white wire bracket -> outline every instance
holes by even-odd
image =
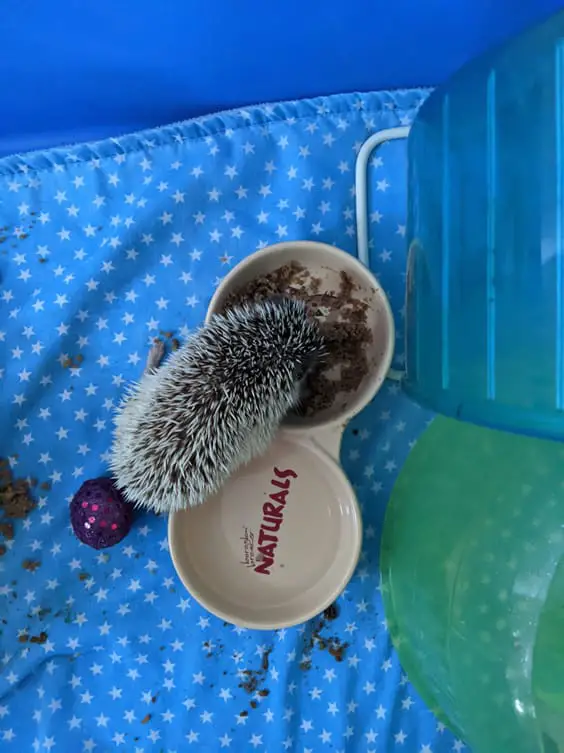
[[[369,160],[373,151],[379,146],[391,140],[404,139],[408,137],[410,130],[410,126],[402,126],[379,131],[370,136],[362,145],[357,156],[355,170],[355,197],[357,244],[357,258],[366,266],[370,268],[368,206],[368,182],[367,177]],[[387,378],[394,381],[401,382],[405,375],[403,371],[392,369],[388,369]]]
[[[369,137],[362,145],[357,156],[355,170],[355,195],[357,242],[357,254],[360,261],[368,267],[370,262],[369,255],[368,193],[367,173],[369,160],[372,153],[377,147],[388,141],[407,138],[410,131],[410,126],[402,126],[379,131]]]

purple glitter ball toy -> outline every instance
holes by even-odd
[[[72,527],[75,534],[80,541],[96,549],[101,549],[113,546],[121,541],[128,533],[131,527],[132,519],[132,506],[126,502],[110,478],[102,477],[85,481],[70,502],[70,514]]]

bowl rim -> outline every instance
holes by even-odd
[[[306,425],[285,424],[282,428],[285,433],[302,436],[326,429],[338,429],[342,432],[351,419],[362,411],[374,398],[381,388],[390,369],[395,348],[396,331],[393,313],[387,295],[373,272],[355,256],[335,246],[321,242],[306,240],[294,240],[270,245],[251,253],[233,267],[217,287],[209,303],[204,322],[208,324],[212,316],[218,313],[219,302],[231,289],[242,272],[262,256],[275,256],[280,253],[305,247],[320,252],[333,259],[346,259],[348,265],[352,264],[360,276],[372,286],[382,305],[388,331],[386,347],[378,368],[371,371],[370,387],[366,389],[363,396],[350,407],[346,408],[335,416],[329,418],[311,422]]]

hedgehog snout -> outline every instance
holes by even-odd
[[[296,361],[296,366],[295,377],[300,390],[301,395],[306,388],[308,380],[317,370],[321,368],[327,356],[327,352],[324,345],[303,356]]]

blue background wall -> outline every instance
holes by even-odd
[[[435,85],[474,55],[564,6],[564,0],[321,0],[164,0],[158,2],[122,0],[4,0],[1,13],[2,47],[0,62],[3,113],[0,122],[0,154],[116,134],[243,104],[357,90]]]

